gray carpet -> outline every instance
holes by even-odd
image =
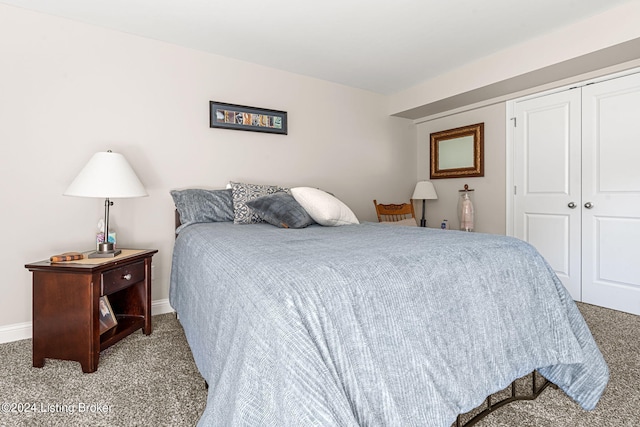
[[[640,316],[633,315],[586,304],[577,303],[610,369],[610,381],[596,409],[590,412],[584,411],[561,391],[553,388],[547,388],[535,401],[515,402],[501,408],[476,425],[483,427],[513,426],[524,427],[560,426],[565,427],[623,427],[640,426]]]
[[[31,357],[31,339],[0,345],[0,403],[35,404],[35,412],[31,407],[21,413],[0,412],[0,426],[194,426],[204,409],[207,394],[202,377],[198,373],[181,327],[172,313],[153,317],[153,333],[147,337],[139,330],[101,353],[98,370],[90,374],[83,374],[79,362],[47,359],[43,368],[33,368]],[[108,405],[108,412],[91,412],[91,404]],[[62,405],[75,408],[75,413],[63,412]],[[84,411],[80,414],[81,404],[88,404]],[[41,412],[49,407],[54,407],[50,412]],[[55,408],[57,403],[62,409]]]
[[[99,368],[94,374],[83,374],[78,362],[47,360],[44,367],[40,369],[31,367],[31,340],[26,340],[0,345],[0,403],[14,404],[15,413],[5,412],[6,404],[0,414],[0,426],[195,426],[206,403],[206,391],[203,380],[196,369],[181,327],[172,314],[154,316],[154,331],[149,337],[137,332],[101,353]],[[514,403],[501,408],[476,425],[482,427],[513,426],[523,427],[534,426],[637,426],[640,422],[640,317],[584,304],[578,304],[610,367],[611,380],[596,410],[587,413],[559,390],[548,388],[536,401]]]

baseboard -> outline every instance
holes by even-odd
[[[174,310],[171,306],[168,299],[164,299],[160,300],[152,301],[152,315],[156,315],[170,313],[174,312]]]
[[[24,322],[0,327],[0,343],[3,343],[27,339],[31,338],[32,334],[32,322]]]
[[[22,323],[18,323],[0,327],[0,344],[15,341],[26,339],[30,339],[32,336],[32,322],[26,322]],[[170,313],[174,311],[170,305],[168,299],[158,300],[152,301],[152,305],[151,309],[152,315],[156,315]]]

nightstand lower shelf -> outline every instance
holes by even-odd
[[[139,329],[143,329],[144,327],[145,320],[143,316],[138,316],[116,315],[118,323],[115,327],[101,334],[100,339],[100,351],[104,350],[132,333]]]

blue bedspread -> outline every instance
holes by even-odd
[[[280,229],[267,224],[243,225],[212,223],[192,225],[182,230],[175,244],[171,276],[170,301],[179,315],[198,368],[209,385],[208,403],[199,426],[450,426],[456,416],[480,405],[486,396],[502,389],[518,378],[536,369],[586,409],[594,408],[609,379],[607,367],[579,311],[557,277],[535,249],[520,240],[503,236],[368,223],[338,227],[311,226],[305,229]]]

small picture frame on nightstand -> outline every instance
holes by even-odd
[[[109,330],[117,325],[117,320],[108,299],[106,295],[99,298],[99,313],[100,335]]]

